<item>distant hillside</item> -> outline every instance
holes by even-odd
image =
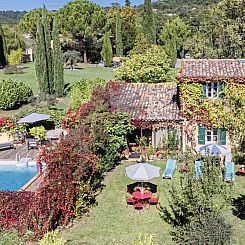
[[[6,11],[0,11],[0,22],[3,23],[17,23],[26,12],[24,11],[13,11],[10,10]]]
[[[185,6],[187,5],[191,6],[198,5],[207,5],[214,4],[220,1],[218,0],[159,0],[157,1],[153,1],[153,4],[154,8],[161,10],[163,10],[163,8],[171,9],[175,9],[181,6]]]
[[[170,14],[179,15],[183,17],[189,17],[196,14],[199,10],[206,8],[210,5],[218,3],[221,0],[158,0],[156,1],[152,1],[153,9],[154,7],[155,11],[160,12],[164,14]],[[142,5],[135,7],[138,8],[141,12],[143,9],[143,5]]]

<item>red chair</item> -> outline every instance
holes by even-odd
[[[135,204],[137,200],[131,197],[126,197],[126,200],[127,206],[130,205],[134,205]]]
[[[134,204],[134,210],[142,210],[144,207],[142,203],[138,202]]]
[[[156,209],[159,203],[159,193],[156,198],[153,197],[148,200],[149,205],[156,205]]]

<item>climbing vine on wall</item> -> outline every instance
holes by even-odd
[[[224,85],[223,95],[222,98],[215,99],[211,99],[203,96],[202,85],[201,83],[185,81],[179,84],[180,95],[181,113],[189,122],[201,124],[208,128],[226,128],[228,131],[232,142],[235,147],[241,148],[242,143],[245,139],[245,85],[226,80],[227,81],[222,81]]]

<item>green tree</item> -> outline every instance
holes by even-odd
[[[107,32],[104,34],[103,41],[103,45],[101,53],[102,57],[104,62],[107,67],[110,67],[112,63],[112,56],[113,56],[112,52],[112,48],[109,32]]]
[[[39,20],[42,16],[42,13],[43,9],[41,8],[37,8],[39,9],[34,9],[25,14],[21,19],[19,25],[22,31],[30,34],[34,37],[35,37],[37,32],[37,28],[38,18]],[[49,11],[46,12],[46,17],[47,17],[49,22],[51,22],[53,13]]]
[[[59,9],[58,13],[58,17],[60,28],[61,33],[68,33],[72,35],[73,39],[77,41],[79,44],[78,48],[81,47],[81,51],[83,54],[83,60],[86,64],[88,61],[87,53],[89,48],[94,49],[94,43],[99,41],[103,33],[103,30],[106,23],[106,15],[104,9],[94,3],[84,0],[76,0],[66,4],[63,8]]]
[[[134,54],[132,55],[124,61],[122,66],[116,70],[116,78],[122,80],[130,82],[145,83],[145,82],[152,83],[156,83],[163,82],[172,81],[173,78],[171,74],[170,68],[169,61],[165,52],[161,46],[155,46],[147,49],[144,54]]]
[[[5,39],[3,29],[1,23],[0,24],[0,68],[5,66],[7,64],[6,59],[7,52],[6,49]]]
[[[194,58],[243,58],[245,53],[244,38],[244,28],[245,30],[244,13],[240,10],[243,9],[244,1],[242,0],[221,0],[218,4],[210,6],[207,10],[201,12],[201,14],[196,17],[197,19],[202,18],[199,22],[199,29],[197,32],[196,28],[192,31],[192,35],[188,39],[186,48],[190,50]]]
[[[118,6],[116,16],[116,56],[120,57],[123,56],[123,46],[122,37],[121,20],[120,9]]]
[[[4,24],[3,26],[3,30],[5,35],[6,43],[6,48],[7,54],[10,54],[11,50],[18,50],[20,47],[23,51],[24,50],[26,46],[23,40],[23,34],[20,30],[19,25],[15,24]]]
[[[64,75],[63,62],[60,44],[58,27],[57,24],[57,17],[55,17],[53,23],[52,37],[53,39],[53,60],[54,80],[54,87],[55,93],[59,96],[63,96],[64,94]]]
[[[184,46],[187,38],[190,32],[189,33],[189,28],[187,24],[181,19],[178,17],[172,20],[168,21],[167,21],[163,27],[159,36],[159,42],[163,45],[168,45],[168,47],[170,42],[175,43],[175,48],[177,53],[177,57],[179,58],[183,57],[184,53]]]
[[[136,36],[137,35],[141,20],[139,14],[134,8],[125,6],[120,8],[121,9],[120,13],[121,21],[121,28],[123,47],[123,52],[126,53],[132,49],[133,48]],[[108,18],[107,25],[107,29],[112,31],[112,35],[116,37],[116,25],[117,7],[111,7],[107,14],[107,20]]]
[[[222,210],[229,205],[230,195],[229,186],[226,185],[223,180],[222,170],[220,165],[220,161],[218,157],[214,156],[215,157],[204,157],[202,160],[204,165],[202,169],[202,175],[201,179],[193,178],[195,176],[194,169],[192,169],[188,172],[182,174],[178,184],[173,185],[170,191],[169,208],[163,207],[161,211],[163,219],[172,225],[173,229],[172,235],[175,241],[176,240],[181,244],[190,244],[185,242],[188,240],[193,239],[193,228],[198,226],[195,224],[199,223],[203,225],[203,235],[206,231],[206,235],[212,237],[212,242],[215,238],[215,232],[210,232],[209,228],[213,225],[206,222],[204,223],[203,217],[206,217],[206,221],[210,220],[210,215],[208,214],[219,216]],[[227,244],[222,242],[216,244]],[[200,243],[192,243],[196,245]],[[211,243],[203,243],[206,244],[213,244]],[[219,222],[218,227],[221,222]]]
[[[53,94],[54,92],[54,85],[53,80],[54,76],[53,71],[53,59],[51,45],[50,27],[50,23],[48,19],[47,18],[47,10],[43,9],[42,17],[38,20],[37,29],[36,39],[35,60],[35,69],[38,82],[39,90],[41,92],[47,94]]]
[[[144,3],[144,8],[143,25],[143,31],[145,35],[149,45],[152,45],[156,43],[156,30],[154,18],[154,14],[153,12],[151,0],[145,0]]]
[[[140,32],[137,36],[135,42],[134,46],[130,53],[130,55],[137,54],[144,54],[149,47],[149,46],[145,37],[143,33]]]
[[[131,5],[131,1],[129,0],[125,0],[125,6],[126,6],[130,7]]]

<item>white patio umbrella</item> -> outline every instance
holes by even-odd
[[[46,120],[50,118],[50,115],[37,113],[31,113],[31,114],[25,117],[20,119],[17,123],[19,124],[20,123],[34,123],[40,121]]]
[[[126,176],[133,180],[137,180],[146,181],[152,179],[156,177],[160,177],[160,168],[152,165],[148,163],[139,163],[137,164],[136,164],[126,167]]]
[[[201,152],[199,153],[206,154],[211,154],[211,155],[213,154],[224,155],[228,153],[227,149],[223,146],[215,144],[209,144],[205,145],[201,147],[200,147],[199,151]]]

